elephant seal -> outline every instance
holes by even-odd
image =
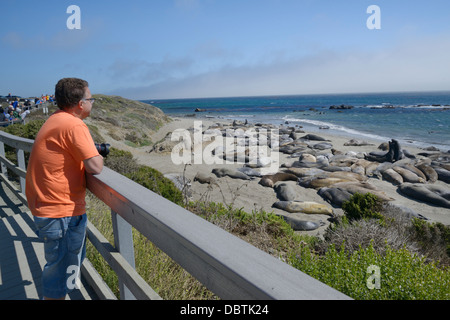
[[[308,214],[323,214],[333,216],[332,208],[327,205],[309,201],[298,201],[278,201],[273,204],[273,207],[292,213],[297,212]]]
[[[311,231],[315,230],[321,226],[318,223],[310,221],[301,220],[295,217],[289,216],[280,215],[292,228],[293,230],[298,231]]]
[[[387,212],[391,214],[399,215],[403,215],[407,218],[409,219],[416,218],[423,220],[429,220],[429,219],[413,210],[407,207],[402,206],[394,203],[390,203],[386,205]]]
[[[416,166],[416,167],[423,172],[426,177],[426,180],[432,183],[436,182],[438,179],[438,175],[436,171],[431,167],[431,165],[424,163],[422,163]]]
[[[300,138],[303,139],[309,140],[322,141],[330,141],[326,139],[317,135],[312,134],[308,134]]]
[[[383,179],[395,185],[399,185],[403,183],[403,178],[399,173],[395,171],[391,168],[388,169],[383,171],[382,174]]]
[[[347,201],[351,198],[352,194],[345,190],[339,189],[341,188],[331,187],[324,187],[319,189],[318,193],[324,200],[333,205],[340,207],[342,207],[342,204]]]
[[[230,178],[237,179],[250,180],[251,178],[247,175],[234,169],[226,168],[216,168],[211,171],[219,178],[222,177],[229,176]]]
[[[450,208],[450,200],[446,199],[450,197],[443,191],[436,188],[428,188],[431,187],[435,187],[435,186],[420,184],[405,183],[400,185],[398,189],[400,193],[409,197],[415,200],[418,200],[446,208]]]
[[[365,146],[374,145],[368,142],[355,139],[352,139],[343,144],[345,145],[343,146]]]
[[[197,172],[196,176],[194,177],[194,181],[196,181],[202,184],[211,184],[209,185],[216,184],[217,186],[216,180],[214,177],[207,175],[201,172]]]
[[[277,194],[278,199],[281,201],[290,201],[295,200],[298,198],[298,194],[295,190],[295,186],[283,182],[278,184],[274,185],[274,189]]]
[[[373,176],[378,166],[378,163],[372,162],[366,166],[365,169],[365,174],[368,178],[369,177]]]
[[[354,164],[350,166],[351,170],[351,172],[356,173],[361,175],[365,175],[366,173],[365,167],[357,163],[354,163]]]
[[[393,170],[400,174],[402,177],[404,182],[417,183],[422,183],[426,181],[422,178],[421,178],[416,174],[411,171],[404,168],[400,166],[395,166],[391,169]]]
[[[340,166],[332,165],[328,165],[330,166],[321,167],[322,170],[330,172],[344,171],[345,172],[351,172],[351,168],[349,167]]]
[[[367,182],[358,182],[352,181],[354,182],[348,182],[338,183],[333,186],[342,190],[344,190],[352,194],[358,193],[363,194],[370,193],[377,196],[380,200],[385,201],[390,201],[394,200],[394,199],[386,195],[385,193],[374,186]]]
[[[319,189],[323,187],[328,187],[337,183],[343,182],[347,182],[351,181],[347,179],[328,177],[322,177],[318,176],[320,177],[310,177],[300,178],[299,181],[299,185],[303,187],[308,188]]]
[[[284,170],[288,173],[296,175],[298,177],[317,176],[315,175],[323,174],[325,171],[321,169],[317,168],[301,168],[294,167]]]
[[[367,155],[364,156],[365,159],[370,161],[385,162],[394,162],[400,160],[404,158],[404,155],[401,147],[398,141],[394,139],[392,139],[389,143],[389,149],[387,153],[383,154],[372,152]]]
[[[441,167],[434,167],[434,169],[436,172],[438,176],[438,180],[440,180],[447,183],[450,183],[450,171],[445,169]]]
[[[405,148],[403,151],[404,156],[411,159],[416,159],[416,156],[407,150]]]
[[[272,162],[272,159],[269,157],[259,157],[257,158],[251,158],[247,161],[245,165],[246,167],[255,168],[260,168],[269,166]]]
[[[278,172],[278,173],[271,175],[264,175],[260,181],[259,184],[263,185],[264,186],[273,187],[277,182],[282,181],[297,181],[297,176],[293,174],[284,172]]]
[[[403,159],[405,157],[402,149],[399,142],[397,140],[393,139],[392,140],[392,146],[394,150],[394,159],[392,160],[397,161]]]
[[[312,147],[312,149],[323,150],[330,149],[334,146],[330,143],[322,142],[323,143],[319,143],[312,145],[311,149]]]
[[[338,171],[335,171],[337,172],[330,172],[328,173],[328,177],[335,178],[339,178],[349,180],[362,181],[366,181],[369,179],[365,176],[354,172]]]
[[[415,166],[409,163],[406,163],[400,166],[414,173],[425,181],[427,180],[427,178],[425,174],[419,169]]]
[[[237,168],[238,171],[243,173],[251,177],[262,177],[262,174],[259,172],[251,168],[247,167],[240,167],[242,168]]]
[[[425,187],[429,190],[450,201],[450,189],[437,185],[428,185]]]
[[[313,162],[313,163],[317,162],[317,160],[315,156],[311,154],[307,153],[302,153],[302,154],[299,158],[300,161],[307,162]]]

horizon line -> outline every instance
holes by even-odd
[[[448,90],[434,90],[412,91],[407,90],[405,91],[384,91],[362,92],[358,92],[336,93],[325,93],[293,94],[280,94],[258,95],[253,95],[231,96],[211,96],[195,97],[173,98],[159,98],[137,99],[129,99],[132,100],[140,101],[171,100],[186,100],[193,99],[197,100],[202,99],[212,99],[235,98],[247,98],[262,97],[293,96],[310,96],[343,95],[355,95],[384,94],[397,94],[420,93],[446,93],[450,94],[450,89]]]

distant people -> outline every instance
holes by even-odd
[[[39,238],[44,240],[44,247],[46,262],[42,275],[42,291],[45,300],[64,300],[67,293],[77,286],[69,286],[69,277],[73,276],[74,272],[79,275],[80,268],[85,255],[87,218],[86,213],[86,173],[99,174],[103,168],[103,158],[97,150],[88,128],[83,120],[90,115],[94,100],[89,89],[86,81],[75,78],[65,78],[56,83],[55,92],[59,110],[52,114],[42,126],[35,139],[28,163],[26,178],[26,194],[28,206],[34,217]]]
[[[0,122],[5,122],[6,120],[5,113],[3,112],[5,112],[3,108],[4,107],[0,107]]]
[[[9,120],[11,123],[18,122],[16,121],[20,118],[19,117],[18,113],[14,110],[9,110]]]
[[[47,104],[44,104],[42,108],[43,112],[44,115],[48,115],[48,108]]]
[[[28,114],[30,114],[30,110],[28,109],[26,110],[25,110],[20,114],[20,118],[23,120],[25,119]]]

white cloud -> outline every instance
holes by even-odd
[[[260,63],[249,66],[225,65],[210,71],[186,76],[181,75],[163,78],[153,84],[120,90],[120,94],[137,99],[231,96],[326,93],[345,93],[360,92],[450,90],[450,61],[447,56],[450,51],[450,38],[441,36],[399,43],[394,47],[377,51],[349,50],[345,52],[322,51],[309,56],[274,60],[268,59],[269,63]]]

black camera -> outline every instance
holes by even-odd
[[[101,156],[105,157],[109,154],[110,150],[109,151],[110,145],[110,144],[103,143],[99,144],[95,143],[95,148],[96,146],[97,150]]]

